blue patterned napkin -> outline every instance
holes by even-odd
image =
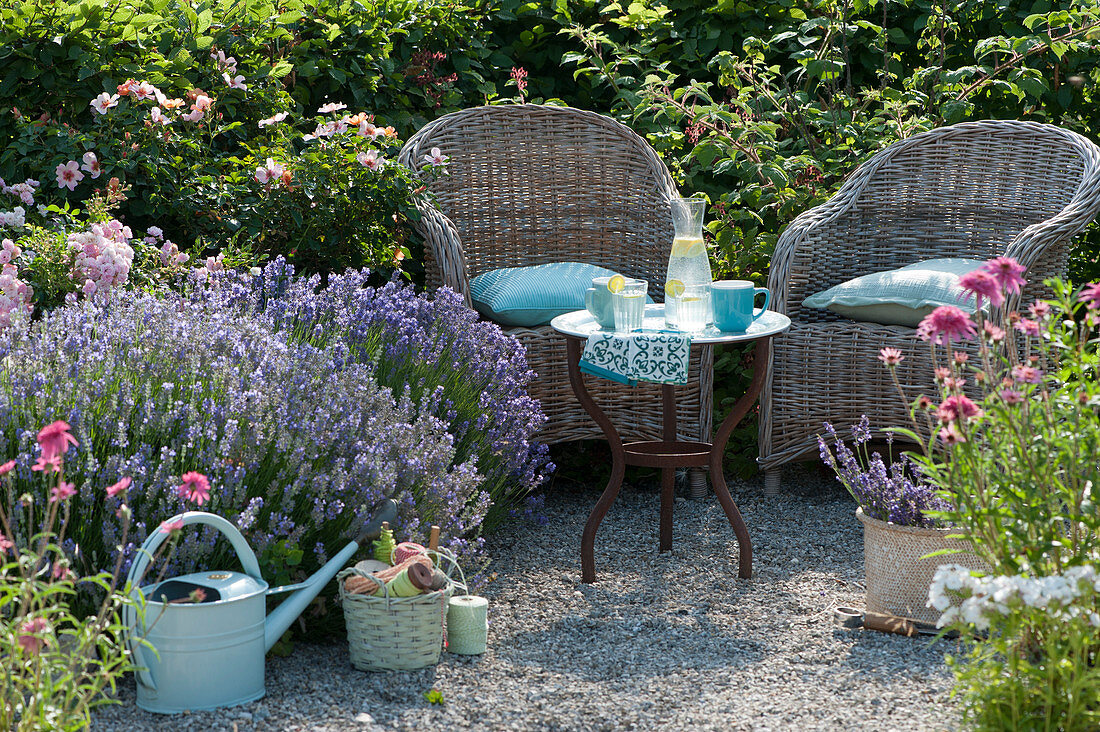
[[[686,385],[691,341],[688,335],[670,332],[650,332],[622,333],[598,332],[588,337],[579,365],[582,372],[630,385],[642,381]]]

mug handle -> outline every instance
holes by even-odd
[[[752,318],[754,322],[767,311],[770,301],[770,291],[766,288],[754,288],[753,297],[754,302],[757,295],[764,292],[765,298],[764,303],[760,311],[756,313],[754,313]]]
[[[594,319],[596,316],[596,314],[593,310],[592,304],[592,300],[594,295],[595,289],[594,287],[589,287],[585,292],[585,308]]]

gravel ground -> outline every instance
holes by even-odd
[[[121,703],[97,712],[92,730],[360,730],[509,729],[566,730],[953,730],[958,712],[948,695],[952,679],[942,660],[949,643],[834,628],[831,611],[837,605],[862,606],[862,534],[850,498],[823,473],[787,474],[782,497],[765,497],[761,479],[730,485],[754,540],[754,578],[736,579],[736,542],[717,501],[677,499],[673,552],[657,553],[658,492],[655,485],[627,485],[601,527],[596,539],[597,584],[580,584],[579,541],[582,527],[599,491],[555,493],[547,498],[548,526],[516,525],[495,534],[489,547],[497,579],[482,591],[491,602],[489,650],[482,658],[445,655],[438,666],[418,672],[361,673],[350,666],[345,645],[297,645],[292,656],[267,660],[267,698],[238,708],[166,717],[137,709],[131,679],[121,685]],[[443,694],[442,704],[429,703],[424,694],[434,688]]]

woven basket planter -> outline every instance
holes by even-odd
[[[952,529],[922,528],[897,525],[869,517],[857,508],[857,516],[864,525],[864,549],[866,584],[865,610],[910,618],[934,624],[941,615],[935,609],[926,607],[929,590],[936,569],[943,564],[958,564],[978,571],[989,572],[988,565],[969,551],[970,545],[965,540],[947,538]],[[921,559],[926,555],[944,549],[957,549],[964,552]]]
[[[400,670],[413,670],[435,665],[440,659],[444,635],[444,620],[447,602],[454,590],[454,584],[450,582],[445,589],[409,597],[380,596],[346,593],[343,584],[344,577],[357,573],[352,569],[345,569],[338,574],[340,596],[346,625],[351,663],[357,669],[365,671]]]

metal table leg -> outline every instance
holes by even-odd
[[[747,528],[724,480],[723,467],[724,451],[733,430],[748,412],[759,396],[763,388],[766,376],[770,347],[770,338],[762,338],[756,342],[753,365],[753,376],[748,390],[735,404],[732,410],[723,421],[715,437],[710,456],[710,471],[713,488],[737,538],[739,550],[739,578],[750,578],[752,571],[752,545]]]
[[[582,577],[584,583],[595,583],[594,541],[597,530],[620,491],[625,473],[625,454],[621,438],[609,419],[593,400],[584,383],[579,367],[582,340],[570,337],[566,338],[569,379],[575,395],[586,412],[593,418],[608,440],[613,460],[612,474],[605,489],[591,512],[583,530],[581,542]]]

